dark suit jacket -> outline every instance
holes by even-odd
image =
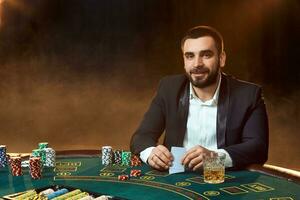
[[[268,154],[268,122],[265,105],[260,87],[251,83],[241,81],[222,73],[222,78],[220,87],[217,112],[217,146],[227,151],[232,159],[234,168],[241,168],[251,164],[257,163],[262,164],[267,160]],[[170,149],[171,146],[182,146],[186,128],[189,106],[189,81],[185,75],[176,75],[163,78],[160,83],[157,93],[153,100],[140,125],[132,137],[130,147],[132,152],[136,154],[151,146],[156,146],[160,136],[165,131],[164,145]]]

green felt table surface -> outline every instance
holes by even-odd
[[[145,165],[136,167],[124,166],[103,166],[99,157],[95,156],[91,157],[66,157],[57,159],[57,163],[56,168],[43,168],[43,178],[36,180],[32,180],[30,176],[27,168],[23,168],[23,176],[15,177],[11,176],[8,167],[0,168],[0,196],[2,196],[35,188],[43,188],[55,185],[79,188],[86,191],[104,194],[130,199],[144,200],[149,199],[171,199],[178,200],[182,199],[231,200],[237,199],[254,200],[293,200],[300,199],[300,185],[294,182],[264,174],[257,172],[244,170],[240,171],[226,171],[226,178],[224,183],[218,184],[208,184],[203,182],[203,174],[200,172],[188,172],[170,175],[166,172],[160,172],[152,169]],[[118,181],[118,175],[123,174],[130,174],[130,169],[141,169],[143,175],[139,177],[132,177],[128,180],[124,181]]]

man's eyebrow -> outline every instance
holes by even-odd
[[[214,52],[210,49],[204,49],[206,50],[202,50],[198,53],[200,54],[211,53],[213,54]],[[188,55],[195,54],[195,52],[188,51],[184,53],[184,55]]]
[[[200,54],[209,53],[214,53],[212,50],[208,49],[204,50],[202,50],[201,49]]]
[[[195,53],[193,52],[185,52],[184,55],[193,55]]]

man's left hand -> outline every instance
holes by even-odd
[[[194,171],[200,168],[203,164],[204,155],[211,155],[213,152],[199,145],[196,146],[188,150],[183,157],[181,161],[183,165],[188,166],[188,168],[193,170]]]

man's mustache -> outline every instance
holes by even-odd
[[[192,74],[205,73],[209,72],[209,69],[205,67],[195,67],[197,68],[193,68],[190,72]]]

